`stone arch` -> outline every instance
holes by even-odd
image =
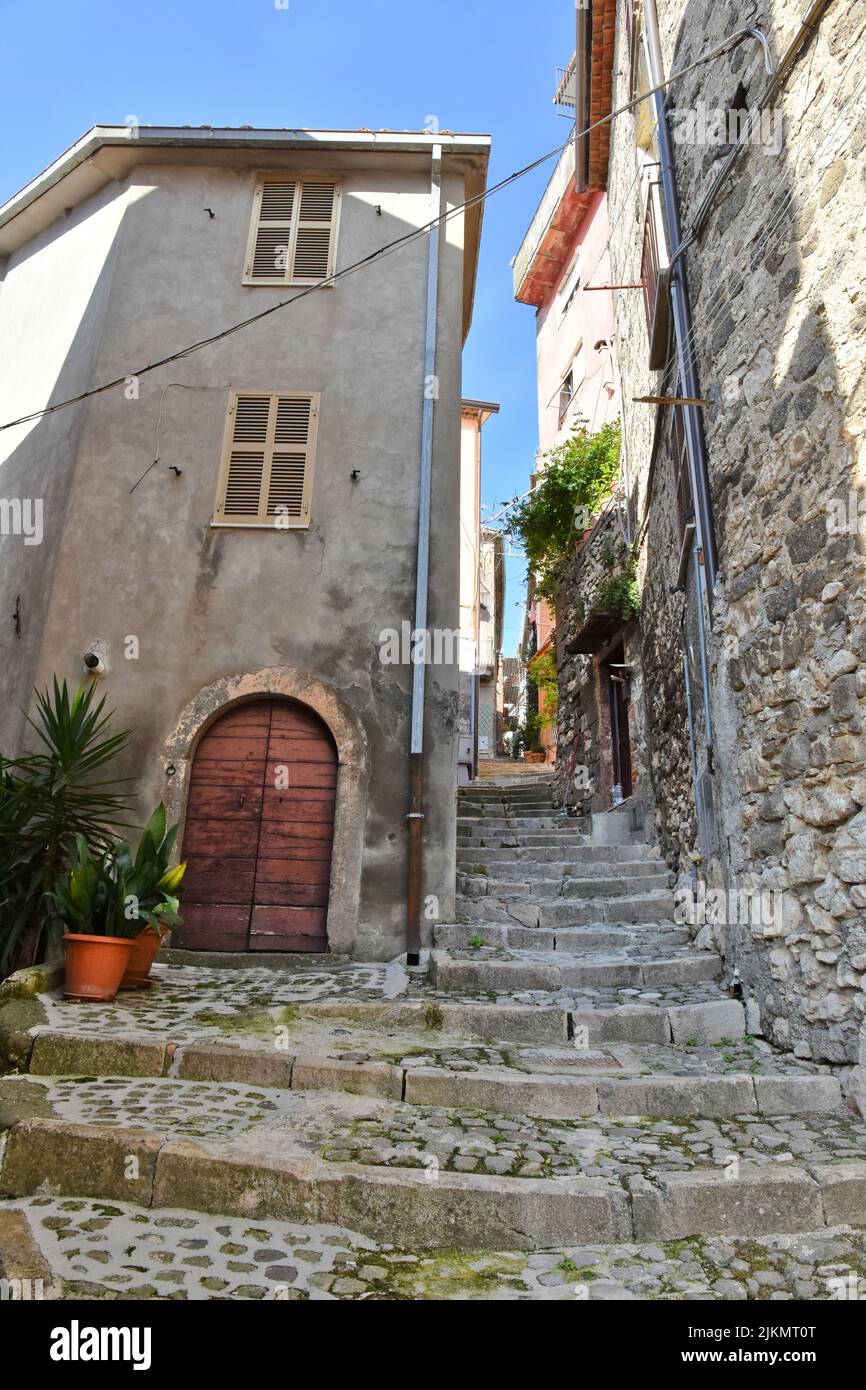
[[[190,773],[196,749],[205,731],[231,706],[266,696],[287,697],[306,705],[321,718],[330,731],[337,748],[338,769],[327,931],[330,951],[337,954],[352,954],[358,929],[366,795],[369,772],[366,734],[357,716],[331,686],[307,672],[287,667],[267,667],[254,672],[226,676],[204,688],[185,706],[164,745],[162,757],[163,798],[170,822],[180,821],[178,843],[182,844]]]

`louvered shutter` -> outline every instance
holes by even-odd
[[[266,177],[257,184],[244,280],[248,283],[315,283],[333,273],[339,191],[334,179],[291,179]]]
[[[215,520],[219,522],[242,525],[272,525],[280,529],[308,525],[310,515],[318,398],[310,394],[292,395],[238,392],[230,408],[226,431],[226,441]]]

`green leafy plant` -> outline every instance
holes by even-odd
[[[110,734],[104,699],[97,701],[95,684],[71,695],[65,681],[61,684],[54,678],[53,690],[36,693],[36,718],[27,720],[39,739],[38,751],[13,760],[0,756],[0,971],[6,973],[18,963],[34,963],[44,949],[58,944],[46,906],[46,896],[67,864],[76,835],[98,851],[109,846],[113,826],[122,825],[127,808],[127,779],[102,779],[99,774],[128,745],[129,733]]]
[[[577,540],[609,494],[618,470],[620,447],[620,421],[610,422],[595,434],[590,434],[585,419],[568,441],[544,455],[538,482],[529,497],[517,503],[511,511],[505,528],[508,534],[519,538],[527,555],[530,569],[537,577],[536,592],[542,597],[555,600],[556,588],[567,564],[574,554]]]
[[[149,925],[161,935],[167,927],[181,925],[177,892],[185,872],[185,864],[169,867],[169,861],[178,827],[173,825],[167,832],[165,808],[161,802],[145,826],[135,858],[126,842],[117,841],[99,853],[93,853],[84,835],[76,834],[67,871],[59,876],[52,891],[45,896],[57,921],[67,932],[133,938]]]
[[[641,609],[641,598],[634,561],[630,561],[624,570],[603,580],[596,591],[590,612],[615,612],[625,620],[639,616]]]
[[[536,728],[540,731],[555,724],[558,704],[558,677],[555,651],[551,646],[528,662],[527,669],[528,676],[544,699],[539,701],[539,713],[535,716]]]

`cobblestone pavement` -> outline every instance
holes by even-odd
[[[246,1131],[259,1122],[285,1112],[287,1093],[276,1090],[259,1090],[240,1085],[105,1077],[96,1079],[59,1078],[50,1085],[50,1100],[58,1118],[114,1129],[145,1129],[172,1137],[186,1137],[207,1140],[227,1139]]]
[[[437,1167],[449,1171],[543,1178],[584,1176],[623,1179],[629,1176],[727,1168],[733,1158],[746,1163],[834,1162],[862,1158],[866,1123],[852,1117],[830,1115],[813,1120],[787,1117],[770,1122],[751,1116],[730,1119],[626,1120],[601,1119],[565,1121],[523,1119],[426,1108],[396,1115],[390,1123],[381,1116],[362,1116],[332,1130],[322,1153],[327,1160],[395,1167]]]
[[[830,1163],[862,1158],[866,1137],[866,1122],[845,1111],[813,1117],[761,1117],[653,1119],[642,1117],[546,1120],[432,1106],[403,1107],[397,1102],[323,1091],[284,1090],[161,1078],[47,1078],[42,1084],[47,1102],[59,1119],[109,1128],[140,1128],[166,1139],[190,1136],[208,1149],[258,1130],[256,1145],[283,1153],[316,1154],[329,1161],[395,1168],[429,1168],[458,1172],[553,1179],[587,1175],[621,1182],[632,1175],[726,1169],[733,1158],[749,1164]]]
[[[40,996],[50,1026],[89,1035],[133,1036],[168,1035],[179,1042],[213,1038],[231,1029],[232,1019],[239,1014],[259,1016],[260,1031],[270,1033],[286,1005],[329,998],[382,1000],[386,995],[388,966],[351,964],[309,969],[215,969],[157,964],[152,971],[156,983],[151,989],[122,991],[113,1004],[79,1003],[65,999],[58,993]],[[254,1031],[254,1018],[247,1017],[247,1031]]]
[[[178,1211],[152,1212],[117,1203],[38,1197],[0,1205],[0,1211],[23,1211],[53,1275],[56,1293],[67,1299],[278,1300],[456,1299],[513,1300],[762,1300],[866,1298],[866,1232],[839,1227],[814,1235],[767,1236],[756,1242],[725,1238],[696,1238],[659,1244],[570,1247],[543,1253],[401,1251],[340,1228],[245,1220]]]

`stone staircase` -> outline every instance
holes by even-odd
[[[590,1297],[827,1297],[831,1280],[861,1268],[866,1220],[866,1125],[844,1097],[844,1070],[801,1062],[746,1034],[743,1005],[726,988],[721,958],[694,948],[676,920],[668,872],[649,844],[594,845],[577,822],[554,811],[546,778],[526,776],[519,785],[477,784],[460,792],[457,921],[439,924],[423,970],[291,957],[282,969],[160,965],[155,989],[121,995],[114,1005],[75,1005],[46,990],[38,997],[20,1074],[0,1080],[0,1128],[7,1130],[0,1173],[0,1265],[5,1221],[14,1223],[14,1244],[64,1297],[441,1297],[573,1297],[576,1285]]]

